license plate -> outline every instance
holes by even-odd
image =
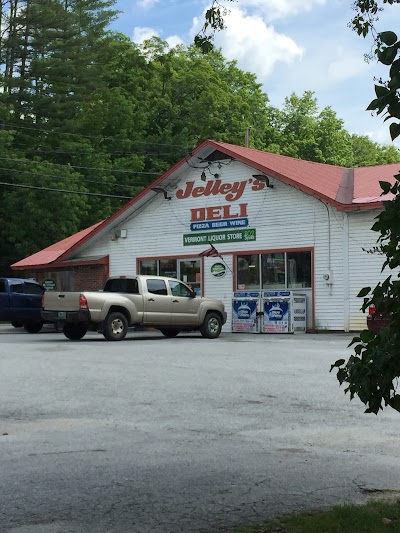
[[[65,319],[66,317],[66,312],[58,312],[57,314],[57,318],[61,319]]]

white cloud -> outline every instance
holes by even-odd
[[[153,8],[155,5],[159,3],[159,0],[138,0],[136,4],[139,8],[147,10]]]
[[[183,40],[179,36],[175,35],[171,35],[173,36],[170,36],[165,39],[168,44],[170,48],[174,48],[179,45],[185,44]]]
[[[260,81],[264,81],[272,72],[277,63],[284,63],[289,64],[301,57],[303,52],[293,39],[275,30],[273,26],[268,26],[260,16],[250,16],[240,9],[231,9],[230,13],[227,18],[227,28],[215,36],[215,42],[217,46],[222,48],[222,52],[228,60],[238,60],[238,66],[244,70],[256,73]]]
[[[370,69],[368,65],[358,53],[351,56],[343,54],[338,56],[337,58],[328,63],[327,74],[328,77],[327,82],[333,82],[342,81],[361,75]]]
[[[153,37],[160,37],[159,33],[156,29],[147,27],[135,27],[133,31],[132,41],[138,44],[142,44],[143,42],[152,38]],[[173,35],[164,39],[168,44],[171,49],[181,44],[184,44],[183,40],[177,35]]]
[[[159,36],[158,31],[152,28],[144,27],[135,27],[133,31],[132,39],[135,43],[140,44],[141,44],[145,41],[150,39],[155,36]]]
[[[316,6],[325,4],[327,0],[240,0],[240,6],[243,8],[249,8],[254,12],[262,13],[266,21],[271,21],[294,16],[300,13],[309,11]],[[226,3],[226,9],[231,10],[231,4]]]

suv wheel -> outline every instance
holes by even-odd
[[[37,333],[42,329],[43,325],[43,323],[41,322],[28,322],[30,323],[25,323],[24,326],[25,331],[32,334]]]
[[[170,338],[175,337],[179,334],[180,330],[179,329],[165,328],[160,328],[160,332],[165,336]]]
[[[65,323],[63,328],[63,332],[66,337],[71,340],[79,340],[84,337],[88,330],[87,326],[83,324]]]
[[[128,329],[128,323],[127,319],[123,313],[117,312],[111,312],[106,318],[104,322],[103,329],[103,334],[106,340],[120,340],[124,339],[127,333]]]
[[[216,338],[220,335],[222,327],[222,322],[221,318],[218,314],[214,312],[209,312],[206,316],[204,321],[200,328],[200,332],[203,337],[210,338]]]

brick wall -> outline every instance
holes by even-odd
[[[77,291],[86,290],[99,290],[103,288],[107,279],[108,270],[106,265],[91,265],[89,266],[81,266],[73,268],[73,290]]]
[[[41,284],[45,279],[53,279],[56,283],[56,290],[65,291],[99,290],[103,288],[108,277],[108,266],[103,264],[95,265],[76,266],[61,270],[59,269],[53,271],[33,270],[16,272],[15,277],[34,278]]]

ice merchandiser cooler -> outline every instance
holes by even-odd
[[[292,291],[262,291],[261,297],[262,315],[262,322],[261,331],[264,333],[306,333],[306,295]]]
[[[260,292],[237,291],[239,292],[234,292],[232,302],[232,332],[260,333],[260,329],[258,316],[260,297]]]

